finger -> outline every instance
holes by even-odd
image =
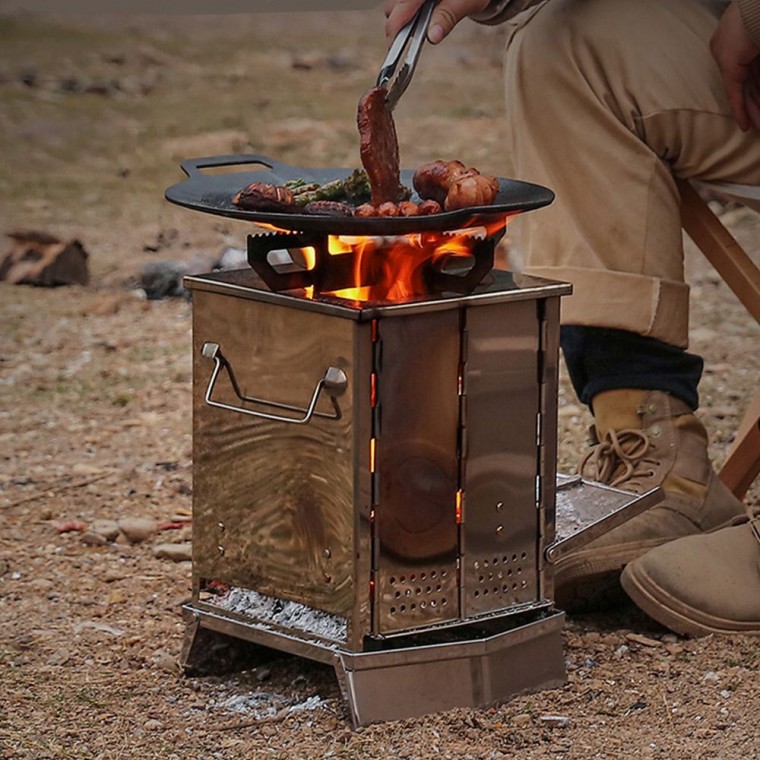
[[[412,19],[424,2],[424,0],[386,0],[385,7],[386,22],[385,27],[385,32],[386,38],[389,42],[393,40],[401,29]]]
[[[432,14],[427,37],[432,44],[437,44],[447,37],[456,25],[464,18],[485,8],[490,0],[442,0],[436,6]]]

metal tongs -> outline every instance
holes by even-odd
[[[425,40],[433,9],[436,4],[436,0],[426,0],[411,20],[397,34],[380,69],[376,86],[386,88],[388,92],[386,100],[389,109],[393,110],[401,96],[407,88],[411,80]]]

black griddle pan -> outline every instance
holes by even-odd
[[[253,181],[280,185],[289,180],[300,179],[321,184],[347,177],[354,170],[349,168],[309,168],[290,166],[261,155],[249,154],[196,158],[183,161],[180,165],[187,179],[168,188],[165,194],[167,200],[184,207],[212,214],[259,223],[267,223],[288,231],[317,231],[331,234],[352,235],[394,235],[428,231],[444,231],[496,222],[505,216],[540,208],[552,202],[554,194],[545,187],[516,180],[499,178],[500,188],[494,203],[488,206],[478,206],[431,215],[412,217],[336,217],[291,213],[255,211],[240,209],[231,202],[235,194]],[[229,173],[209,173],[201,170],[248,165],[248,169]],[[412,190],[413,171],[401,171],[401,182]],[[413,192],[412,200],[420,201],[419,196]]]

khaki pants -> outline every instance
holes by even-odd
[[[551,207],[520,217],[519,237],[528,273],[573,283],[574,295],[563,300],[562,323],[624,329],[686,348],[688,340],[688,287],[683,280],[683,255],[678,196],[673,176],[760,185],[760,131],[742,132],[731,117],[718,70],[707,47],[717,22],[717,4],[692,0],[550,0],[508,21],[509,33],[505,62],[506,99],[512,176],[549,186],[558,196]]]

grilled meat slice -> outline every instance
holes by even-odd
[[[386,202],[397,202],[403,199],[405,189],[400,185],[399,152],[397,136],[391,110],[387,106],[385,88],[373,87],[366,91],[360,100],[358,106],[357,121],[360,137],[360,158],[369,178],[372,204],[377,207]]]
[[[325,200],[317,200],[306,204],[303,210],[306,214],[320,215],[338,217],[348,217],[353,216],[353,211],[351,207],[341,202]]]
[[[247,210],[261,211],[287,212],[293,210],[295,203],[293,194],[288,188],[267,183],[255,182],[245,187],[235,195],[232,201],[234,205]]]

